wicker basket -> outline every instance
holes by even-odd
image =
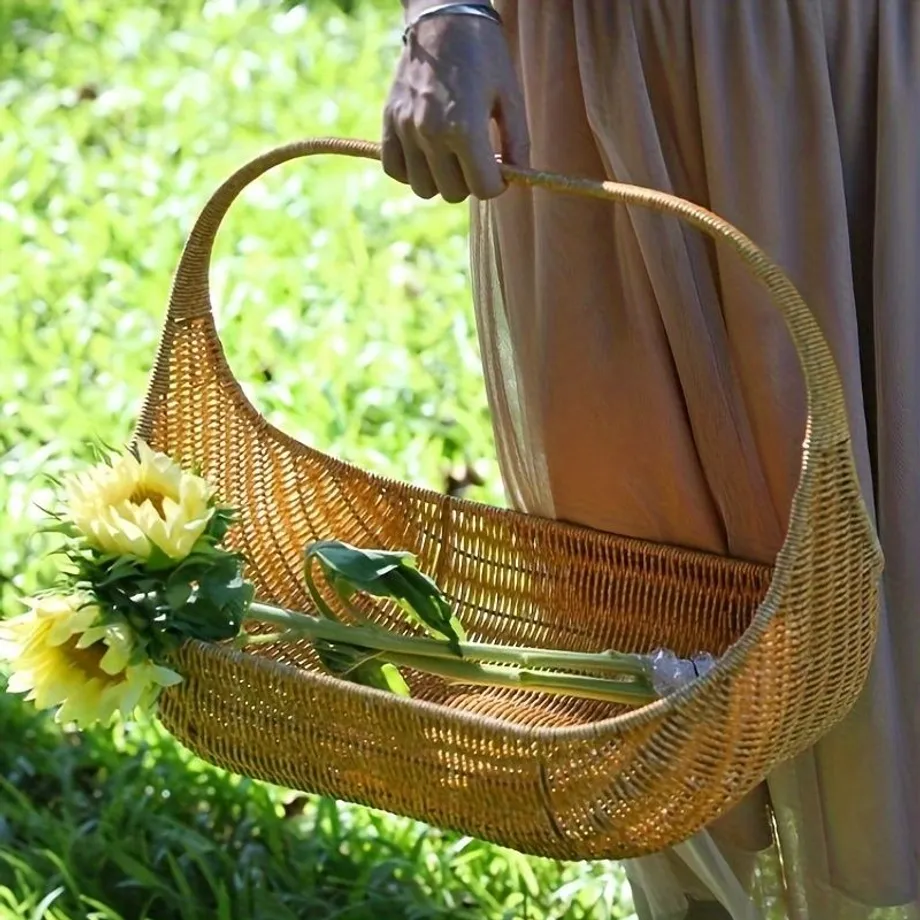
[[[877,629],[882,556],[857,483],[841,386],[829,349],[813,317],[786,276],[734,227],[701,208],[654,191],[505,168],[510,181],[671,213],[732,248],[767,288],[788,325],[802,362],[809,399],[809,423],[787,537],[773,568],[632,540],[448,497],[370,474],[297,442],[269,425],[249,403],[227,365],[212,317],[208,279],[212,246],[220,221],[243,188],[278,163],[318,153],[378,158],[376,144],[321,138],[274,149],[240,169],[209,200],[193,229],[178,266],[162,339],[137,434],[180,461],[197,463],[223,496],[243,512],[231,542],[246,554],[259,599],[297,609],[311,609],[301,575],[304,544],[333,537],[364,546],[414,551],[450,597],[471,639],[581,650],[648,651],[661,645],[687,656],[703,648],[722,657],[712,671],[664,699],[636,710],[517,691],[449,686],[434,678],[410,674],[411,700],[333,679],[320,671],[309,645],[259,648],[251,653],[191,642],[180,655],[187,680],[163,696],[159,715],[167,729],[201,757],[237,773],[406,815],[533,854],[566,859],[618,858],[647,854],[688,838],[754,787],[775,765],[811,745],[851,708],[866,679]],[[380,607],[379,620],[401,624],[388,608]]]

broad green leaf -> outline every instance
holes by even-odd
[[[456,653],[460,654],[459,643],[465,639],[465,635],[447,600],[436,583],[417,568],[414,557],[411,553],[360,549],[343,542],[326,540],[311,544],[306,551],[307,566],[315,558],[339,596],[348,599],[345,592],[360,591],[372,596],[396,600],[404,611],[417,623],[436,636],[446,639]]]
[[[216,507],[213,512],[205,532],[206,537],[214,544],[219,544],[225,537],[230,528],[236,520],[236,514],[234,510],[226,507]]]
[[[404,564],[406,558],[411,558],[408,553],[388,552],[358,548],[343,542],[327,540],[315,542],[307,548],[307,558],[316,557],[326,570],[336,573],[358,589],[365,590],[365,586],[374,583],[380,578]]]

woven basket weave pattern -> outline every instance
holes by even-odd
[[[241,170],[215,194],[193,231],[176,275],[170,309],[137,435],[183,462],[196,463],[242,516],[231,541],[246,554],[259,599],[297,609],[312,608],[302,577],[303,546],[315,539],[336,538],[362,546],[412,550],[449,596],[472,639],[580,650],[648,651],[663,645],[685,656],[701,650],[724,656],[712,673],[664,700],[632,712],[607,704],[503,690],[450,686],[424,675],[410,675],[414,698],[408,701],[322,675],[309,646],[265,646],[247,654],[192,642],[179,655],[186,681],[164,695],[159,714],[167,729],[204,758],[239,773],[400,813],[539,855],[575,859],[635,856],[655,851],[691,836],[758,783],[776,764],[808,747],[849,710],[864,683],[876,636],[881,555],[855,477],[840,381],[824,339],[794,288],[757,248],[714,215],[655,192],[506,170],[508,178],[571,194],[584,194],[670,212],[731,245],[770,289],[800,352],[809,393],[810,419],[801,479],[785,544],[773,568],[620,538],[447,497],[373,476],[298,443],[269,426],[246,401],[225,360],[211,315],[207,279],[211,244],[222,216],[239,190],[271,166],[312,152],[377,157],[374,145],[321,139],[277,149]],[[384,604],[367,610],[402,631],[410,628]]]

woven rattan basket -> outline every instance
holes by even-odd
[[[841,386],[829,349],[813,317],[787,278],[749,241],[719,217],[679,199],[644,189],[506,169],[507,178],[564,194],[585,195],[674,215],[732,248],[768,290],[788,325],[802,362],[809,401],[809,422],[788,534],[773,568],[627,539],[453,498],[377,477],[297,442],[269,425],[248,402],[226,362],[212,316],[208,277],[211,250],[220,221],[243,188],[275,165],[317,153],[377,158],[375,144],[322,138],[274,149],[240,169],[213,195],[194,226],[178,266],[159,352],[136,434],[181,461],[197,463],[226,500],[242,510],[231,541],[245,553],[259,599],[297,609],[311,609],[301,575],[303,545],[319,538],[342,539],[361,546],[412,550],[453,601],[471,639],[581,650],[648,651],[663,645],[685,656],[704,649],[722,657],[714,669],[677,692],[638,710],[517,691],[448,686],[433,677],[411,676],[412,700],[332,679],[319,671],[309,646],[261,647],[250,653],[192,642],[180,652],[186,681],[163,696],[159,715],[167,729],[202,758],[241,774],[406,815],[535,854],[567,859],[626,857],[655,851],[689,837],[755,786],[778,763],[811,745],[849,710],[865,682],[877,629],[881,553],[857,483]]]

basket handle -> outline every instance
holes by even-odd
[[[790,279],[764,252],[734,226],[708,210],[675,196],[643,187],[562,176],[551,173],[502,165],[502,172],[507,181],[561,193],[616,202],[674,216],[734,250],[749,270],[765,287],[789,329],[802,368],[808,403],[807,446],[820,447],[837,444],[850,439],[842,384],[830,349],[815,319]],[[166,325],[180,324],[212,313],[209,285],[209,270],[213,246],[222,218],[243,189],[273,167],[294,159],[321,154],[332,154],[379,161],[381,145],[361,140],[337,138],[312,138],[273,148],[247,163],[227,179],[209,199],[189,234],[173,280]]]

